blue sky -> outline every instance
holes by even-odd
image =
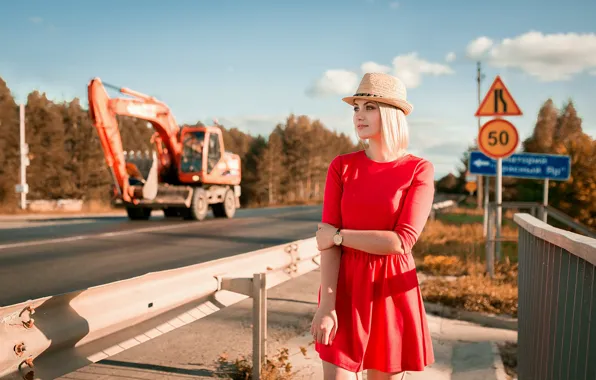
[[[3,2],[0,8],[0,75],[8,84],[18,101],[23,101],[30,90],[39,89],[55,100],[78,98],[85,100],[87,82],[95,75],[110,83],[155,95],[169,105],[180,123],[217,118],[222,124],[254,134],[267,134],[291,112],[321,119],[327,127],[353,135],[350,110],[339,98],[354,91],[364,70],[384,70],[402,78],[408,86],[408,95],[415,108],[411,116],[411,151],[429,158],[436,166],[437,178],[455,170],[462,152],[477,134],[476,59],[481,59],[486,77],[482,84],[483,96],[497,74],[501,76],[525,115],[511,118],[523,139],[531,133],[539,107],[550,96],[560,108],[567,99],[573,98],[585,131],[596,138],[596,25],[596,2],[590,0],[562,2],[539,0],[486,2],[430,0],[351,0],[318,2],[307,0],[300,2],[223,0],[217,1],[155,1],[131,2],[102,1],[100,6],[91,2],[58,1]]]

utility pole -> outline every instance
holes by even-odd
[[[477,175],[477,208],[481,208],[483,205],[482,199],[483,197],[483,187],[482,176]],[[481,98],[481,89],[480,85],[482,78],[481,68],[481,64],[478,60],[477,65],[477,86],[478,106],[480,106]],[[481,125],[481,121],[479,116],[478,118],[478,131],[480,131]]]
[[[484,206],[483,227],[483,235],[485,238],[487,234],[488,216],[489,190],[489,181],[490,177],[486,175],[486,183],[483,183],[483,176],[477,176],[477,208],[480,208]],[[478,106],[480,106],[481,100],[481,82],[485,77],[482,71],[481,67],[481,63],[479,60],[477,63],[477,88]],[[479,117],[477,118],[478,124],[478,132],[481,128],[481,118]]]
[[[28,157],[29,149],[28,145],[25,140],[25,104],[20,104],[19,110],[20,122],[20,137],[19,141],[20,155],[20,183],[16,186],[16,190],[20,195],[20,208],[24,210],[28,207],[26,205],[26,201],[28,190],[28,185],[26,181],[26,168],[29,164],[29,159]]]

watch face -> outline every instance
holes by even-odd
[[[340,245],[342,241],[342,237],[340,235],[336,234],[337,235],[334,235],[333,239],[335,244]]]

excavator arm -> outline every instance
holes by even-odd
[[[93,78],[88,85],[89,113],[93,124],[97,130],[107,165],[112,175],[118,194],[124,201],[129,202],[133,199],[135,190],[129,183],[129,175],[127,171],[122,143],[117,121],[116,115],[125,115],[149,121],[156,131],[156,138],[165,145],[165,149],[158,149],[158,159],[162,165],[178,165],[177,159],[180,155],[181,145],[178,139],[180,129],[169,108],[166,104],[152,97],[127,88],[120,88],[105,84],[98,78]],[[109,98],[105,87],[112,87],[122,93],[134,98]]]

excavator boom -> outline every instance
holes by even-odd
[[[130,202],[134,192],[129,184],[123,148],[116,115],[129,116],[150,121],[166,148],[165,150],[158,149],[159,162],[177,165],[181,147],[177,137],[180,129],[169,108],[165,104],[150,96],[125,88],[117,88],[121,93],[132,96],[134,98],[109,98],[105,87],[114,87],[109,85],[104,85],[99,78],[93,78],[88,85],[89,112],[92,120],[97,130],[107,164],[109,168],[119,194],[125,201]],[[162,157],[165,153],[169,157]]]

